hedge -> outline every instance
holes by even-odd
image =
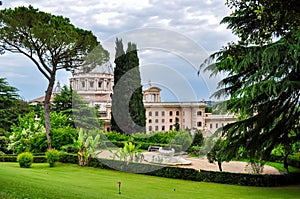
[[[233,184],[241,185],[246,186],[258,186],[262,187],[269,186],[280,186],[293,184],[300,183],[300,173],[293,173],[277,175],[264,175],[254,174],[234,173],[211,171],[201,170],[199,171],[194,169],[169,166],[165,166],[154,164],[137,163],[131,162],[126,162],[118,160],[107,159],[93,158],[89,158],[88,166],[92,167],[105,169],[120,170],[125,172],[142,173],[148,175],[168,178],[181,179],[195,181],[212,182],[216,183]],[[78,164],[77,154],[62,154],[60,157],[60,162],[67,163]],[[3,155],[5,156],[0,156],[0,161],[9,162],[16,162],[16,156]],[[34,156],[34,162],[46,162],[45,156]]]
[[[142,173],[149,175],[169,178],[209,182],[229,184],[234,184],[246,186],[261,186],[259,187],[268,186],[280,186],[292,184],[300,183],[300,173],[295,173],[276,175],[263,175],[255,174],[233,173],[212,171],[208,171],[202,170],[198,171],[194,169],[188,168],[175,167],[169,166],[165,167],[161,165],[146,164],[142,163],[127,162],[116,160],[94,158],[89,160],[88,166],[106,169],[120,170],[125,172]]]
[[[17,155],[3,155],[1,156],[0,157],[0,162],[17,162]],[[40,155],[38,156],[34,156],[33,158],[33,162],[36,163],[45,163],[46,161],[46,159],[45,155]]]

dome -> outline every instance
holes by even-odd
[[[74,73],[100,73],[109,74],[113,74],[113,68],[110,62],[106,62],[101,65],[98,65],[92,69],[91,68],[93,67],[91,66],[87,66],[84,68],[79,68],[74,70]],[[91,70],[87,72],[86,71],[88,70]]]

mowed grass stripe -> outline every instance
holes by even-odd
[[[300,186],[277,187],[273,188],[251,187],[211,183],[199,182],[171,179],[157,177],[138,174],[134,174],[88,167],[80,167],[76,165],[59,163],[56,167],[51,168],[46,164],[33,164],[31,168],[26,169],[20,168],[17,163],[0,163],[0,198],[70,198],[139,198],[179,199],[200,198],[266,198],[300,198]],[[118,181],[122,182],[120,196],[118,193]]]

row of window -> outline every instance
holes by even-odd
[[[155,111],[154,114],[155,116],[159,116],[159,111]],[[152,116],[153,115],[151,110],[150,112],[149,110],[148,115],[148,116]],[[165,116],[165,111],[161,111],[161,116]],[[173,116],[173,111],[169,111],[169,116]],[[174,110],[176,116],[179,116],[180,112],[178,111],[175,112]]]
[[[153,122],[152,118],[151,120],[150,118],[148,121],[149,124]],[[154,119],[155,123],[159,123],[159,119],[155,119],[155,121]],[[161,119],[161,123],[165,123],[165,119]],[[169,119],[170,124],[171,123],[174,122],[173,119]],[[179,121],[178,117],[177,120]],[[176,122],[176,117],[175,120]]]
[[[166,131],[167,129],[166,130],[165,126],[161,126],[161,129],[159,129],[159,126],[154,126],[154,128],[151,126],[149,126],[148,129],[150,132],[153,131],[160,131],[158,130],[162,131]],[[173,129],[173,125],[170,125],[168,130],[172,130]]]
[[[197,111],[197,116],[201,116],[202,115],[202,111]],[[155,111],[154,114],[155,116],[159,116],[159,111]],[[153,115],[152,111],[149,111],[148,114],[148,116],[152,116]],[[178,112],[177,110],[176,112],[174,111],[176,115],[177,116],[181,115],[180,114],[179,110]],[[165,111],[161,111],[161,116],[165,116]],[[169,116],[173,116],[173,111],[169,111]],[[184,116],[184,111],[183,114]]]
[[[94,88],[94,81],[89,81],[89,86],[90,88]],[[84,82],[83,80],[81,83],[82,88],[85,88],[86,84],[85,80]],[[98,88],[101,88],[103,83],[104,82],[100,81],[98,83]],[[111,82],[107,82],[106,84],[108,88],[110,84],[110,83]]]

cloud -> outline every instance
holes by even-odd
[[[202,1],[194,0],[163,1],[159,0],[127,0],[126,2],[117,0],[91,0],[87,1],[79,0],[55,0],[49,1],[23,0],[24,1],[15,0],[11,1],[3,1],[3,7],[7,8],[11,7],[32,5],[40,10],[69,18],[74,25],[81,28],[91,30],[98,38],[101,42],[110,52],[112,63],[114,58],[114,41],[117,36],[123,38],[125,48],[128,41],[132,41],[138,44],[140,62],[144,65],[154,64],[150,73],[148,67],[147,78],[151,75],[155,76],[159,71],[154,65],[164,65],[181,74],[186,78],[193,89],[198,91],[196,95],[198,99],[206,98],[213,91],[204,91],[206,86],[202,86],[204,80],[209,84],[215,84],[219,79],[211,80],[206,80],[207,75],[197,76],[197,66],[210,54],[218,50],[228,42],[236,39],[232,35],[230,30],[226,30],[226,26],[218,24],[222,18],[231,12],[224,4],[224,0],[206,0]],[[26,67],[18,68],[24,63],[23,59],[15,57],[20,55],[9,55],[8,57],[0,56],[0,73],[8,78],[15,85],[22,89],[22,93],[27,100],[31,99],[44,93],[47,83],[39,72],[31,62],[26,60]],[[66,72],[60,72],[57,79],[66,84],[71,74]],[[166,81],[173,82],[174,78],[167,76]],[[143,79],[143,83],[147,83],[148,79]],[[4,67],[10,66],[9,71]],[[182,89],[179,84],[177,90]],[[213,90],[216,88],[209,88],[209,90]]]

